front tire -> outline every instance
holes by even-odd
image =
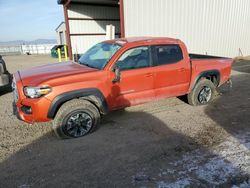
[[[197,83],[192,91],[192,92],[187,95],[188,103],[195,106],[198,105],[205,105],[209,103],[214,98],[216,91],[215,85],[209,80],[204,78],[205,79],[202,79]]]
[[[99,123],[100,123],[100,114],[98,110],[95,105],[88,101],[79,99],[74,99],[72,100],[67,102],[62,105],[58,111],[53,121],[53,129],[56,135],[60,138],[76,138],[84,136],[94,131]]]

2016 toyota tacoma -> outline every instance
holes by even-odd
[[[81,137],[93,131],[99,123],[101,116],[106,114],[111,111],[122,108],[148,102],[157,99],[187,95],[188,101],[191,105],[204,105],[210,102],[213,98],[217,87],[229,80],[233,60],[229,58],[202,55],[188,54],[187,48],[183,42],[177,39],[165,38],[142,37],[140,38],[127,38],[105,41],[95,45],[79,58],[79,63],[73,62],[58,63],[38,67],[23,71],[19,71],[14,74],[13,84],[14,94],[14,106],[20,119],[30,123],[37,122],[43,122],[53,120],[53,128],[55,132],[59,137],[64,138]]]

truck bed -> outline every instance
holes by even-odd
[[[218,75],[219,82],[218,85],[219,86],[227,81],[230,77],[231,69],[233,61],[233,59],[225,57],[213,56],[209,55],[193,54],[189,54],[190,60],[191,60],[192,72],[192,76],[191,80],[195,80],[199,75],[204,73],[205,72],[210,72],[211,74]]]

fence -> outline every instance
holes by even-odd
[[[13,45],[9,46],[5,45],[6,46],[0,46],[0,55],[21,55],[22,53],[22,49],[21,45]]]
[[[28,54],[26,53],[33,54],[49,54],[51,49],[55,44],[33,44],[31,45],[8,45],[0,46],[0,55],[15,55]]]

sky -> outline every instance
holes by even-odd
[[[56,0],[0,0],[0,41],[25,40],[29,41],[37,39],[56,39],[56,34],[55,29],[64,19],[63,13],[63,9],[62,5],[58,5]]]

